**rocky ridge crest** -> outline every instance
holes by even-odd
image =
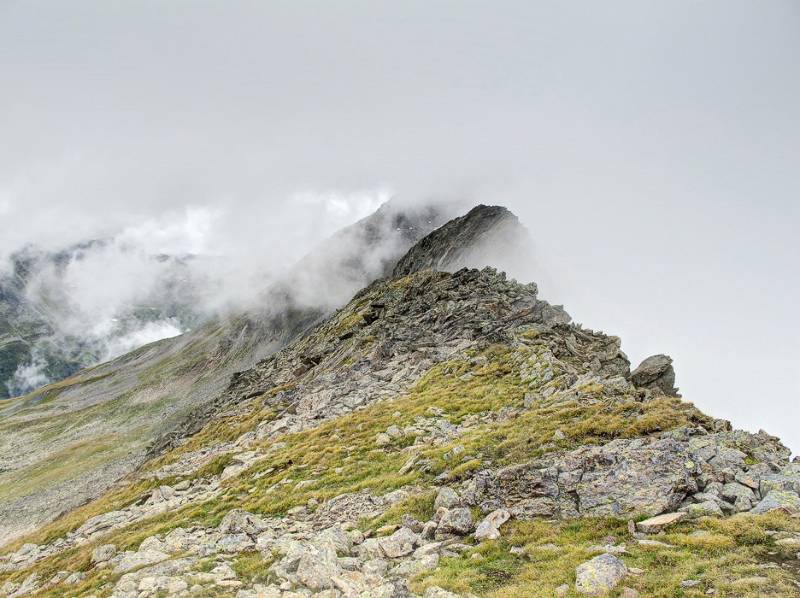
[[[237,375],[192,428],[171,437],[121,493],[84,510],[0,558],[7,596],[64,592],[125,597],[213,595],[334,598],[346,596],[443,598],[499,590],[515,595],[599,595],[625,583],[650,595],[735,590],[741,595],[790,595],[798,577],[790,567],[747,576],[729,562],[703,561],[707,579],[673,579],[666,573],[695,563],[673,543],[722,542],[727,524],[749,530],[745,541],[787,554],[800,543],[800,526],[789,515],[800,513],[800,467],[775,437],[732,430],[729,422],[708,417],[675,396],[672,366],[660,357],[632,373],[619,339],[573,324],[564,310],[539,299],[535,284],[520,284],[491,268],[441,272],[414,266],[414,273],[373,282],[347,304],[283,349]],[[575,550],[560,537],[543,543],[557,526],[563,533],[598,518],[614,536],[598,534]],[[522,569],[542,578],[532,586],[514,577]],[[407,264],[426,264],[417,246]],[[734,579],[710,577],[716,570],[738,573]],[[670,526],[685,530],[685,535],[663,535]],[[740,559],[755,558],[734,543]],[[760,560],[745,565],[758,573]],[[464,577],[477,581],[461,590]],[[73,554],[85,555],[76,568]]]

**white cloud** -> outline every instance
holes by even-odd
[[[149,343],[176,336],[184,332],[174,321],[166,320],[159,320],[161,321],[149,322],[138,329],[122,336],[111,338],[107,344],[107,352],[104,356],[104,359],[110,359],[128,352]]]

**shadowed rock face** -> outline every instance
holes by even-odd
[[[516,216],[504,207],[479,205],[471,210],[465,215],[452,220],[417,243],[397,264],[392,273],[393,278],[403,276],[428,268],[443,271],[454,271],[464,267],[479,267],[490,266],[505,270],[504,266],[508,259],[526,255],[530,250],[530,242],[529,235]]]
[[[669,396],[678,396],[678,390],[675,386],[675,373],[672,364],[672,360],[668,355],[658,354],[646,358],[631,374],[630,381],[637,386],[657,391]]]

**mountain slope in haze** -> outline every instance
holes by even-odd
[[[173,335],[197,326],[204,318],[193,306],[199,301],[188,278],[187,261],[191,259],[166,256],[140,256],[136,258],[150,263],[148,267],[158,273],[158,283],[154,288],[141,290],[133,302],[112,311],[85,313],[72,299],[69,288],[73,285],[74,270],[92,259],[102,259],[106,252],[125,251],[111,242],[99,240],[77,245],[53,254],[29,247],[10,256],[10,271],[0,275],[0,399],[24,394],[47,382],[61,380],[83,368],[124,352],[147,341],[143,339]]]
[[[280,350],[234,376],[222,392],[188,417],[199,425],[177,428],[161,450],[106,494],[13,543],[0,558],[0,587],[7,596],[235,596],[239,598],[456,597],[647,596],[795,596],[800,585],[800,466],[776,437],[733,430],[728,422],[708,416],[674,394],[675,372],[666,356],[654,356],[632,372],[619,338],[573,325],[566,311],[539,299],[536,284],[520,284],[491,268],[440,272],[423,267],[439,260],[442,239],[462,236],[451,224],[417,244],[399,263],[422,264],[420,269],[370,283],[340,309],[320,320]]]
[[[452,207],[411,206],[399,207],[391,201],[371,216],[338,233],[293,269],[290,277],[272,286],[262,297],[258,310],[217,318],[184,335],[159,341],[21,397],[0,402],[0,541],[30,530],[97,495],[143,460],[154,437],[169,431],[200,405],[215,398],[225,388],[232,373],[281,348],[329,310],[347,300],[359,287],[390,270],[400,255],[419,238],[443,222]]]

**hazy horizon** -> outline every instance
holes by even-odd
[[[201,272],[216,284],[210,305],[236,300],[257,280],[280,271],[336,230],[370,213],[390,197],[411,201],[453,199],[508,206],[530,230],[537,252],[526,277],[539,283],[542,298],[564,304],[577,322],[620,336],[633,365],[655,352],[672,355],[682,395],[706,412],[748,430],[763,428],[800,451],[797,329],[800,186],[795,170],[800,150],[800,6],[795,2],[558,3],[524,2],[343,3],[335,6],[304,2],[133,2],[0,2],[0,139],[0,262],[28,243],[52,251],[87,239],[114,238],[116,244],[70,278],[70,295],[91,313],[127,302],[158,276],[142,255],[191,253],[208,258]]]

